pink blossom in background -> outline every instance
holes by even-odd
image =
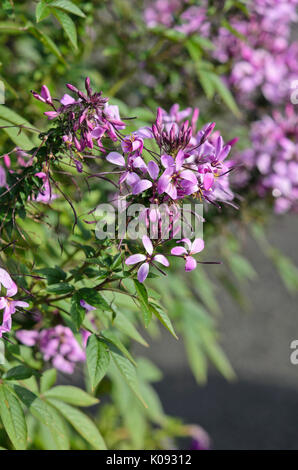
[[[252,184],[251,181],[255,184],[259,197],[263,197],[270,195],[274,200],[275,213],[283,213],[291,210],[298,211],[298,117],[293,106],[288,105],[285,110],[285,114],[275,111],[272,116],[266,115],[259,121],[252,124],[251,135],[252,148],[236,154],[233,164],[240,166],[239,171],[235,171],[234,176],[234,184],[240,188],[248,184]]]
[[[62,372],[69,374],[73,374],[76,363],[85,361],[85,353],[77,341],[70,328],[60,325],[55,327],[41,330],[40,332],[28,330],[20,330],[16,332],[16,337],[24,344],[31,346],[36,345],[42,354],[45,361],[50,361],[54,367]]]

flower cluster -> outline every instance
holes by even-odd
[[[122,153],[114,151],[106,155],[106,160],[119,168],[115,173],[120,174],[118,181],[119,187],[118,198],[125,197],[128,205],[141,199],[146,208],[140,216],[146,227],[154,227],[151,235],[156,247],[160,247],[165,241],[174,237],[177,224],[181,217],[179,209],[182,201],[188,198],[207,202],[217,206],[222,202],[230,204],[233,199],[234,195],[229,186],[229,173],[232,166],[225,161],[235,140],[225,145],[220,133],[216,132],[212,135],[215,123],[206,124],[200,131],[196,129],[199,114],[199,110],[189,108],[180,112],[179,107],[176,103],[168,113],[162,109],[158,108],[155,122],[151,128],[141,128],[129,136],[124,136],[121,143]],[[155,252],[154,246],[146,234],[142,239],[146,254],[140,253],[129,257],[126,261],[127,265],[138,265],[138,278],[140,282],[144,281],[148,274],[150,265],[156,266],[156,262],[168,267],[169,263],[163,255]],[[152,139],[159,151],[148,150],[151,160],[146,159],[144,153],[146,149],[146,139]],[[192,261],[190,253],[187,257],[186,272],[194,269],[196,265]],[[164,219],[163,215],[167,216],[167,226],[163,226]],[[188,253],[184,250],[180,255]]]
[[[298,67],[297,60],[298,42],[290,42],[291,25],[298,20],[297,10],[298,0],[256,0],[249,5],[250,14],[246,16],[236,15],[230,19],[230,23],[234,30],[239,33],[239,37],[224,28],[220,28],[216,37],[211,38],[216,47],[213,54],[215,58],[224,63],[231,61],[231,69],[228,81],[238,95],[238,99],[248,105],[253,106],[253,99],[260,91],[269,102],[280,103],[290,94],[292,80],[297,79]]]
[[[239,171],[235,172],[235,182],[240,188],[247,185],[248,182],[255,183],[257,191],[260,197],[265,197],[268,193],[272,195],[275,201],[274,205],[276,213],[282,213],[292,210],[298,211],[298,118],[293,107],[289,105],[286,109],[286,114],[284,117],[280,112],[275,111],[272,117],[267,115],[252,125],[251,135],[252,147],[236,155],[234,161],[235,165],[241,165]]]
[[[101,149],[102,147],[102,137],[109,137],[112,141],[117,141],[117,130],[125,128],[125,124],[120,119],[118,107],[109,105],[108,99],[102,96],[102,92],[98,93],[93,91],[90,85],[90,80],[88,76],[85,81],[86,92],[83,92],[71,84],[66,85],[69,90],[75,94],[75,98],[68,94],[64,94],[60,101],[52,98],[47,86],[43,85],[40,94],[32,91],[33,96],[37,99],[49,105],[53,109],[44,113],[50,120],[59,120],[59,127],[63,141],[67,147],[74,147],[79,153],[87,149],[93,149],[95,141]],[[57,100],[59,103],[59,108],[54,104]]]
[[[40,94],[32,92],[35,98],[53,108],[44,114],[56,124],[46,133],[41,135],[47,152],[52,158],[44,160],[44,151],[39,161],[43,169],[35,174],[43,183],[37,196],[31,197],[32,201],[48,203],[57,197],[52,191],[50,181],[54,179],[51,173],[51,161],[68,156],[80,174],[84,171],[84,157],[92,157],[100,166],[113,165],[112,171],[105,171],[98,173],[87,173],[92,177],[98,177],[111,182],[118,190],[114,199],[125,201],[126,210],[133,204],[142,203],[144,208],[138,217],[140,222],[144,225],[146,234],[143,238],[143,243],[146,253],[129,256],[126,260],[126,264],[138,267],[138,278],[141,283],[146,279],[151,264],[164,274],[156,262],[168,268],[169,263],[164,254],[164,242],[177,238],[189,245],[189,250],[176,247],[171,255],[180,256],[186,260],[186,271],[190,271],[196,267],[196,262],[191,255],[203,250],[203,242],[195,240],[193,247],[185,232],[180,230],[184,216],[180,209],[184,201],[193,201],[206,202],[220,208],[221,203],[233,204],[234,195],[229,184],[229,174],[232,168],[227,158],[236,139],[226,144],[218,131],[214,131],[215,122],[208,123],[198,130],[199,108],[180,110],[178,104],[174,104],[168,113],[161,108],[157,108],[156,119],[152,126],[142,127],[129,134],[124,134],[125,125],[120,118],[118,107],[107,104],[109,100],[91,89],[90,79],[86,77],[85,84],[86,92],[79,91],[74,85],[67,84],[68,89],[75,93],[75,98],[66,93],[60,100],[53,99],[47,87],[43,85]],[[32,164],[34,157],[30,157],[29,161],[24,161],[26,166]],[[196,232],[192,231],[191,237],[195,236]],[[108,148],[104,147],[108,141]]]
[[[59,370],[66,373],[73,374],[76,363],[85,361],[85,353],[77,341],[72,332],[69,328],[62,325],[57,325],[57,326],[39,331],[33,330],[18,330],[16,333],[16,338],[24,344],[28,346],[32,346],[36,345],[40,351],[45,361],[51,361],[52,365]]]
[[[3,314],[2,323],[0,326],[0,339],[4,333],[10,332],[12,325],[12,320],[11,316],[15,313],[18,307],[24,308],[29,307],[29,303],[19,300],[15,300],[11,299],[17,294],[18,289],[16,283],[12,279],[10,275],[4,269],[0,268],[0,289],[2,285],[6,290],[6,294],[0,297],[0,310],[3,310]]]
[[[176,30],[187,35],[189,35],[198,32],[203,36],[209,35],[210,24],[206,16],[206,2],[203,1],[199,7],[194,5],[190,6],[188,0],[155,0],[148,5],[144,12],[144,18],[148,27],[151,28],[161,25],[169,28],[172,27]]]

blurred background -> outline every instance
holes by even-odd
[[[163,379],[156,387],[167,413],[182,417],[187,422],[200,424],[210,434],[213,449],[298,449],[298,439],[297,412],[298,408],[298,365],[291,364],[290,359],[291,350],[290,345],[293,340],[298,339],[297,310],[297,296],[288,293],[271,262],[257,250],[255,242],[248,238],[244,252],[255,268],[258,274],[258,281],[249,283],[245,289],[245,293],[250,300],[250,306],[247,311],[240,310],[231,300],[223,289],[219,289],[218,296],[224,314],[219,316],[220,342],[232,364],[237,376],[234,382],[227,382],[212,367],[205,386],[199,387],[191,374],[182,344],[168,335],[161,341],[154,341],[147,353],[149,358],[160,367],[164,374]],[[289,216],[272,219],[269,228],[269,240],[298,264],[297,240],[298,234],[298,219]]]

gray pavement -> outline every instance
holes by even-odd
[[[254,241],[248,240],[245,252],[258,273],[258,280],[247,285],[246,292],[252,303],[250,312],[243,312],[228,297],[224,292],[220,293],[221,305],[224,313],[219,319],[221,335],[221,343],[234,367],[238,377],[236,383],[228,383],[211,368],[208,383],[205,387],[198,387],[189,371],[182,344],[164,333],[162,341],[154,342],[146,353],[163,371],[164,379],[157,387],[166,411],[184,418],[188,422],[201,424],[211,434],[214,449],[298,449],[298,366],[290,363],[290,344],[293,339],[298,339],[298,312],[297,305],[298,295],[290,295],[283,285],[275,269],[269,260],[261,254]],[[270,226],[269,239],[298,265],[298,216],[287,216],[274,219]]]

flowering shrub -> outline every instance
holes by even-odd
[[[16,380],[24,373],[26,379],[34,376],[34,369],[48,366],[67,374],[73,374],[78,364],[87,362],[90,389],[94,392],[109,371],[118,368],[134,394],[146,406],[146,399],[142,397],[135,368],[135,361],[124,343],[126,335],[144,344],[144,340],[128,319],[118,311],[115,297],[129,296],[142,312],[144,325],[148,328],[154,315],[176,338],[174,328],[161,303],[149,294],[143,282],[153,274],[148,270],[154,268],[154,275],[166,275],[164,269],[170,266],[169,259],[178,257],[185,260],[185,272],[193,271],[200,264],[211,263],[194,258],[204,247],[204,241],[191,230],[193,241],[184,236],[182,202],[189,200],[188,212],[193,213],[191,201],[200,201],[219,208],[221,204],[230,204],[234,196],[229,186],[229,174],[232,166],[226,161],[234,141],[226,145],[218,131],[213,133],[215,122],[208,123],[198,130],[199,109],[181,111],[176,103],[169,113],[158,107],[155,122],[150,126],[143,126],[129,133],[126,124],[131,118],[120,116],[118,107],[110,104],[102,94],[93,91],[87,77],[84,92],[70,84],[66,85],[75,97],[65,93],[61,99],[52,98],[49,89],[43,84],[40,94],[32,90],[33,97],[51,108],[43,113],[51,126],[44,132],[39,132],[40,143],[29,151],[17,147],[3,155],[1,198],[5,201],[1,207],[2,237],[8,241],[4,247],[5,258],[9,250],[20,249],[19,244],[22,239],[31,246],[28,219],[33,223],[30,232],[39,222],[44,223],[65,203],[73,215],[73,233],[79,229],[88,234],[89,244],[75,243],[75,250],[61,266],[40,267],[40,261],[27,273],[26,267],[31,256],[22,255],[17,274],[21,279],[22,295],[20,301],[11,299],[17,292],[16,285],[7,269],[1,269],[0,280],[7,292],[0,299],[0,308],[4,310],[0,336],[6,341],[9,335],[13,350],[7,345],[8,356],[25,347],[31,358],[28,364],[10,369],[8,362],[6,374]],[[96,215],[98,208],[86,205],[84,211],[95,220],[77,214],[83,197],[75,192],[85,183],[90,191],[97,190],[97,179],[109,185],[113,201],[122,201],[121,210],[129,211],[134,204],[141,204],[141,210],[132,220],[140,224],[143,230],[141,252],[137,252],[138,241],[129,239],[129,219],[122,234],[117,224],[118,237],[98,237],[98,226],[90,236],[87,228],[97,223]],[[54,400],[61,399],[49,386],[47,404],[66,416],[63,402],[80,405],[79,390],[71,398],[63,397],[62,404]],[[25,448],[25,433],[19,438],[3,418],[5,428],[15,447]],[[83,437],[94,447],[104,448],[103,439],[95,427],[96,444],[83,432]],[[69,273],[63,269],[64,264],[72,266],[71,258],[81,251],[85,253],[85,259],[78,258]],[[16,388],[19,399],[34,413],[23,396],[26,389]],[[5,382],[3,392],[11,400],[13,391]],[[86,403],[93,403],[93,397],[87,394]],[[195,220],[204,221],[199,214],[194,213]],[[30,393],[38,393],[35,385],[33,389],[29,386]],[[37,130],[26,125],[22,130]],[[10,317],[17,312],[15,323]],[[8,243],[13,233],[14,242]],[[71,422],[76,429],[79,424]],[[192,229],[192,219],[188,223]],[[21,405],[18,401],[18,414]]]
[[[295,78],[297,43],[292,40],[291,27],[297,21],[297,1],[256,1],[202,2],[157,0],[145,2],[144,9],[135,1],[88,2],[43,0],[38,2],[5,2],[0,15],[1,42],[0,59],[7,66],[4,72],[5,104],[0,106],[0,202],[0,341],[5,347],[5,361],[0,366],[0,411],[0,447],[22,449],[110,449],[174,448],[173,438],[191,436],[193,449],[210,448],[209,436],[197,425],[185,425],[166,416],[152,383],[161,379],[161,373],[148,359],[132,354],[134,342],[146,347],[150,337],[156,337],[159,326],[183,342],[193,375],[200,385],[207,380],[209,360],[227,380],[235,375],[219,343],[215,316],[222,306],[216,297],[216,288],[204,264],[224,264],[209,269],[237,304],[246,305],[241,289],[243,282],[255,279],[257,274],[243,253],[239,233],[250,231],[277,266],[287,287],[294,292],[298,287],[298,272],[289,259],[270,246],[262,229],[273,208],[279,213],[297,209],[297,131],[295,107],[288,107],[290,83]],[[94,411],[84,413],[78,408],[98,405],[98,398],[106,397]]]

